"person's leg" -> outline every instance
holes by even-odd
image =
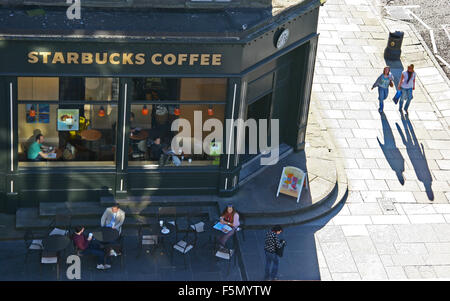
[[[402,90],[401,88],[402,93],[400,97],[399,104],[399,110],[401,111],[403,107],[403,103],[406,95],[405,91],[406,90],[402,88]]]
[[[233,228],[232,230],[222,236],[219,240],[219,244],[224,247],[225,247],[226,243],[233,234],[234,234],[236,230]]]
[[[270,276],[270,270],[272,262],[272,260],[271,253],[265,251],[266,262],[265,267],[265,273],[264,280],[268,280]]]
[[[407,89],[406,91],[407,97],[406,103],[404,109],[406,111],[408,111],[409,106],[411,101],[413,97],[412,92],[412,87],[411,89]]]
[[[97,260],[97,265],[103,265],[104,263],[104,253],[102,250],[94,248],[89,247],[83,251],[82,252],[83,255],[92,255],[96,256]]]
[[[382,88],[380,87],[378,88],[379,92],[379,111],[382,112],[384,108],[384,100],[387,98],[388,94],[388,89]]]
[[[272,259],[273,263],[272,268],[271,279],[273,280],[277,278],[279,262],[279,258],[277,254],[273,254],[273,258]]]

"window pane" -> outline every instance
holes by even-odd
[[[226,101],[227,82],[227,78],[133,78],[134,86],[134,100],[148,100],[191,101]]]
[[[72,105],[40,104],[19,104],[18,114],[19,142],[19,166],[72,166],[113,165],[115,160],[116,129],[117,119],[117,105]],[[43,142],[41,147],[35,143],[38,133],[43,135]],[[48,147],[53,148],[55,154],[49,156],[47,152]]]
[[[73,77],[18,77],[18,100],[34,100],[49,101],[53,100],[68,101],[118,101],[119,78],[95,78]]]
[[[175,110],[178,115],[170,114],[170,109],[163,105],[131,105],[130,129],[129,162],[129,166],[137,166],[150,165],[156,168],[159,166],[181,166],[218,165],[220,156],[208,154],[203,147],[203,141],[213,131],[217,131],[218,136],[215,142],[218,142],[217,146],[221,145],[222,141],[224,115],[225,109],[225,105],[183,105],[177,106]],[[202,131],[194,138],[194,118],[200,118],[196,121],[204,125],[207,120],[212,119],[218,119],[210,131]],[[190,130],[182,128],[180,132],[174,132],[170,131],[172,122],[177,118],[181,118],[190,125]],[[172,148],[172,143],[177,141],[181,143]]]
[[[55,77],[18,77],[18,100],[41,100],[50,101],[59,99],[59,78]]]

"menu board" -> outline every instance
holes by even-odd
[[[57,118],[57,130],[60,131],[78,131],[79,129],[79,109],[58,109]]]
[[[300,169],[292,166],[287,166],[283,168],[283,169],[278,189],[277,194],[277,198],[280,192],[284,194],[292,196],[296,198],[298,203],[300,198],[303,187],[307,189],[307,185],[305,185],[307,180],[307,174]]]

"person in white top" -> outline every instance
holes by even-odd
[[[408,66],[407,71],[403,71],[399,82],[398,89],[402,91],[402,94],[399,103],[399,111],[402,111],[403,103],[406,99],[406,102],[404,108],[405,111],[408,115],[408,109],[411,101],[413,97],[412,91],[415,90],[415,82],[416,74],[414,71],[414,65],[412,64]]]

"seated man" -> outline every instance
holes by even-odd
[[[48,149],[47,147],[43,146],[44,138],[43,134],[38,134],[35,139],[35,142],[32,143],[28,149],[27,158],[32,161],[42,161],[49,158],[48,154],[43,151],[44,149]],[[53,153],[56,151],[54,150],[53,150],[49,153]]]
[[[163,144],[162,146],[160,137],[156,137],[150,147],[150,160],[154,161],[158,161],[163,153]]]
[[[101,245],[90,235],[87,239],[83,233],[85,228],[81,226],[77,226],[74,230],[74,235],[73,233],[72,238],[77,248],[81,251],[81,255],[86,255],[90,254],[97,257],[97,269],[107,269],[111,268],[111,265],[105,263],[105,252]],[[106,260],[110,260],[107,256]]]
[[[118,204],[115,204],[115,205],[109,208],[107,208],[102,216],[101,221],[101,226],[104,227],[109,227],[118,230],[120,234],[121,232],[121,228],[125,218],[125,214],[123,210],[120,209]]]

